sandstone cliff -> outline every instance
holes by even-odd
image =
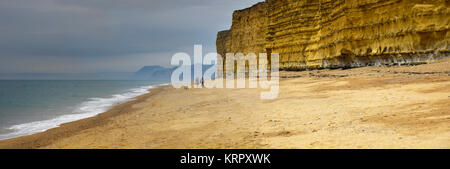
[[[449,42],[450,0],[445,0],[267,0],[246,9],[234,11],[231,30],[219,32],[217,40],[217,52],[224,57],[226,53],[234,53],[238,52],[249,53],[271,52],[280,54],[280,69],[299,70],[314,68],[358,67],[362,66],[388,64],[413,64],[422,63],[449,56]]]

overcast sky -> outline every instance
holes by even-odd
[[[77,73],[100,72],[133,72],[145,65],[160,65],[169,66],[171,56],[177,52],[192,52],[194,44],[203,44],[205,52],[215,51],[216,32],[230,28],[233,10],[245,8],[264,0],[0,0],[0,73],[18,73],[25,72],[48,73],[61,73],[72,72]]]

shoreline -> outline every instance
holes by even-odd
[[[41,133],[0,141],[0,148],[37,148],[52,149],[56,148],[131,149],[137,148],[150,149],[195,149],[216,148],[220,149],[313,148],[450,148],[450,71],[450,57],[433,63],[415,66],[385,67],[369,67],[341,70],[316,70],[297,72],[281,72],[279,98],[272,100],[260,100],[259,95],[265,89],[175,89],[168,85],[151,88],[149,93],[139,96],[134,100],[117,105],[108,111],[93,117],[63,124],[59,127]]]
[[[116,105],[124,103],[132,100],[136,97],[148,93],[150,88],[151,89],[156,86],[165,85],[163,84],[159,84],[157,85],[149,85],[139,86],[127,89],[119,93],[112,94],[108,96],[102,97],[93,97],[85,98],[85,100],[75,104],[73,104],[77,106],[71,106],[73,110],[66,109],[72,113],[58,115],[48,119],[44,119],[11,125],[4,129],[12,131],[9,133],[5,133],[0,135],[0,141],[19,137],[26,136],[38,133],[44,132],[50,129],[59,127],[59,125],[76,121],[92,117],[105,112],[109,110]],[[27,130],[22,129],[26,128]]]
[[[58,125],[58,127],[52,128],[45,131],[27,135],[0,140],[0,149],[17,149],[33,149],[41,147],[50,144],[54,141],[61,138],[66,137],[73,135],[82,130],[100,125],[104,123],[111,117],[121,114],[123,109],[130,109],[132,105],[143,101],[145,100],[141,100],[148,98],[151,93],[150,91],[157,90],[158,88],[168,86],[168,84],[160,84],[153,87],[147,90],[148,92],[132,98],[130,100],[113,106],[106,111],[95,115],[91,117],[85,118],[64,123]]]

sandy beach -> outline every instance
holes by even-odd
[[[434,63],[415,66],[370,67],[341,70],[316,70],[297,72],[281,72],[279,98],[272,100],[262,100],[258,98],[263,89],[175,89],[170,86],[163,86],[151,89],[150,93],[138,97],[133,101],[118,105],[106,112],[94,117],[64,124],[59,127],[38,134],[0,141],[0,148],[93,148],[97,149],[136,148],[154,149],[167,148],[218,148],[222,149],[237,148],[301,148],[450,148],[450,59],[444,59]]]

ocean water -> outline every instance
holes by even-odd
[[[141,81],[113,81],[91,80],[0,80],[0,140],[42,132],[52,128],[58,127],[60,124],[90,117],[106,111],[113,106],[133,99],[135,97],[147,93],[149,89],[157,85],[162,84],[162,82]]]

